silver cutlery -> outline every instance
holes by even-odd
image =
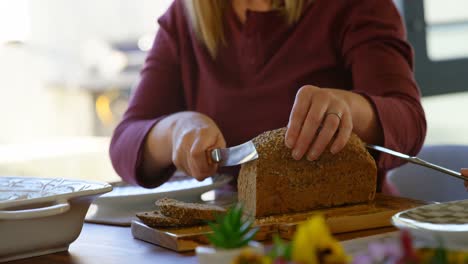
[[[421,159],[415,156],[411,156],[383,147],[375,145],[369,144],[367,144],[366,147],[374,150],[395,156],[405,160],[411,163],[426,167],[432,169],[442,172],[454,177],[467,181],[468,177],[463,176],[460,172],[454,171],[444,167],[437,165],[434,164]]]

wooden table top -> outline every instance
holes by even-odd
[[[70,245],[68,252],[62,252],[36,257],[9,262],[11,264],[45,264],[56,263],[60,264],[64,263],[81,264],[105,264],[110,263],[114,264],[123,263],[135,263],[142,264],[149,263],[153,264],[158,263],[198,263],[194,252],[184,253],[179,253],[142,241],[132,238],[130,227],[123,227],[85,223],[82,231],[78,239]],[[393,231],[396,230],[393,228],[381,228],[377,229],[341,234],[336,236],[338,239],[345,240]]]

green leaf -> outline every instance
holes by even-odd
[[[253,224],[253,221],[248,220],[246,221],[241,225],[239,229],[239,233],[243,236],[244,235],[248,232]]]
[[[251,230],[250,232],[239,241],[238,242],[238,247],[242,247],[246,245],[251,241],[252,241],[256,234],[258,230]]]
[[[290,260],[292,260],[292,247],[293,249],[292,243],[289,243],[285,245],[284,256],[285,259],[289,261]]]
[[[222,238],[220,238],[215,234],[210,234],[206,236],[208,237],[208,239],[210,242],[211,243],[216,247],[220,247],[222,248],[225,243],[224,242]]]
[[[247,246],[250,241],[251,240],[242,240],[238,242],[237,241],[235,248],[240,248],[246,246]]]
[[[232,209],[232,214],[234,219],[241,219],[242,214],[243,210],[242,206],[240,204],[236,204]]]
[[[220,233],[219,228],[219,226],[215,223],[209,222],[211,223],[208,223],[209,226],[213,232],[214,233]]]
[[[220,214],[216,216],[216,219],[214,223],[220,224],[218,223],[224,222],[222,221],[226,218],[224,217],[227,217],[228,213],[224,215]]]
[[[239,203],[229,209],[226,214],[222,215],[216,216],[216,222],[209,222],[208,224],[214,234],[207,236],[210,242],[217,247],[222,248],[236,248],[244,246],[248,244],[255,236],[258,231],[258,228],[251,229],[254,222],[253,220],[247,218],[243,218],[243,208]]]
[[[250,241],[253,240],[253,239],[258,232],[259,230],[258,228],[254,228],[250,230],[247,234],[243,236],[242,240],[246,240]]]

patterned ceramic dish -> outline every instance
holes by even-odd
[[[406,229],[410,231],[414,237],[421,241],[425,246],[432,247],[436,247],[442,245],[447,248],[454,249],[468,249],[468,200],[457,201],[427,205],[400,212],[392,217],[392,221],[395,226],[401,229]]]
[[[106,183],[79,180],[24,177],[0,177],[0,262],[29,257],[67,250],[69,245],[79,236],[87,210],[94,199],[100,195],[112,190],[112,186]]]

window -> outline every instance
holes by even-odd
[[[406,0],[402,2],[402,7],[408,32],[408,39],[413,44],[415,51],[415,75],[424,96],[464,91],[468,91],[468,1],[464,0],[421,0],[417,1],[411,0]]]
[[[44,177],[64,177],[111,181],[120,180],[112,169],[108,155],[108,148],[110,136],[122,113],[126,108],[131,86],[138,78],[138,73],[157,30],[156,19],[166,11],[173,0],[0,0],[0,118],[2,125],[0,136],[0,175],[22,175]]]
[[[17,41],[22,42],[26,41],[29,37],[30,31],[29,0],[17,0],[15,1],[0,1],[0,44],[10,42]]]

